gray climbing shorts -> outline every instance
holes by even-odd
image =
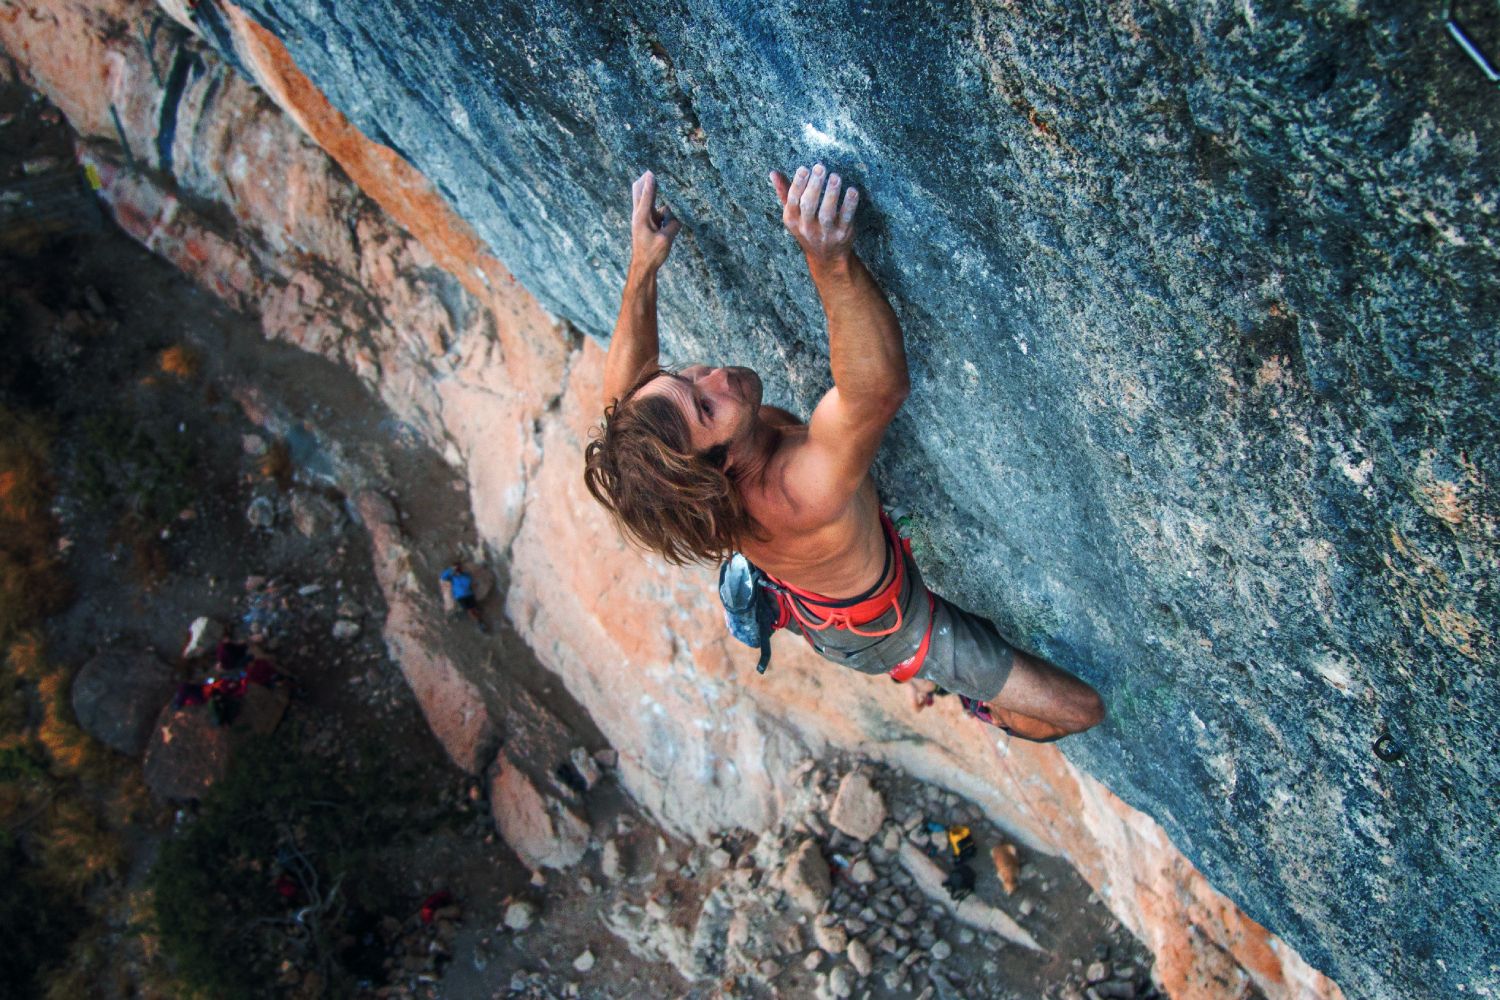
[[[1015,652],[989,620],[967,612],[933,593],[931,602],[932,632],[925,661],[916,676],[950,691],[983,702],[991,701],[998,694],[1011,673]],[[905,562],[905,577],[900,598],[901,628],[891,634],[874,638],[832,627],[818,631],[804,628],[794,614],[785,627],[803,636],[821,657],[867,674],[885,674],[917,653],[927,629],[929,618],[929,592],[912,557],[901,547],[897,548]],[[857,626],[864,632],[879,632],[891,627],[897,620],[894,606],[877,619]]]

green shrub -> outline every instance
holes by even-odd
[[[289,738],[264,737],[239,751],[230,774],[207,795],[196,818],[181,835],[165,844],[151,874],[156,928],[164,951],[186,982],[210,995],[229,998],[262,995],[269,990],[279,961],[289,958],[303,971],[318,970],[333,992],[351,992],[354,977],[341,961],[339,940],[375,915],[391,911],[396,902],[395,890],[381,870],[379,852],[411,831],[406,809],[421,797],[413,782],[402,778],[373,743],[360,757],[360,767],[342,767],[289,746]],[[296,899],[288,900],[275,891],[281,875],[296,885]]]

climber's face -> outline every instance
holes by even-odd
[[[711,367],[697,363],[675,372],[664,372],[639,390],[638,396],[661,395],[671,400],[680,410],[691,432],[694,450],[701,454],[720,444],[728,445],[731,451],[751,438],[761,401],[763,386],[760,378],[752,369],[741,367]]]

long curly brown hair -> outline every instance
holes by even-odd
[[[592,496],[609,511],[628,539],[675,564],[722,561],[734,552],[744,537],[761,537],[761,527],[749,514],[735,485],[733,471],[725,468],[727,449],[721,444],[703,453],[693,452],[687,420],[669,399],[659,396],[635,397],[640,389],[667,369],[648,369],[624,395],[607,408],[585,451],[585,482]]]

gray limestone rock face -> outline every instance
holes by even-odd
[[[1255,3],[807,4],[642,0],[613,4],[376,0],[352,8],[334,0],[245,0],[353,122],[417,166],[547,308],[599,339],[609,336],[626,263],[629,182],[648,166],[684,227],[663,277],[661,314],[668,359],[740,362],[762,371],[769,399],[806,414],[830,384],[821,310],[798,254],[779,226],[766,171],[822,160],[865,194],[858,248],[888,292],[904,327],[914,387],[875,470],[886,502],[913,509],[924,577],[939,593],[993,619],[1017,645],[1074,671],[1101,689],[1111,716],[1098,730],[1062,743],[1070,758],[1155,819],[1218,887],[1356,996],[1407,996],[1493,981],[1485,961],[1497,932],[1495,665],[1497,292],[1497,93],[1446,34],[1439,4],[1270,1]],[[217,7],[194,8],[211,38]]]

